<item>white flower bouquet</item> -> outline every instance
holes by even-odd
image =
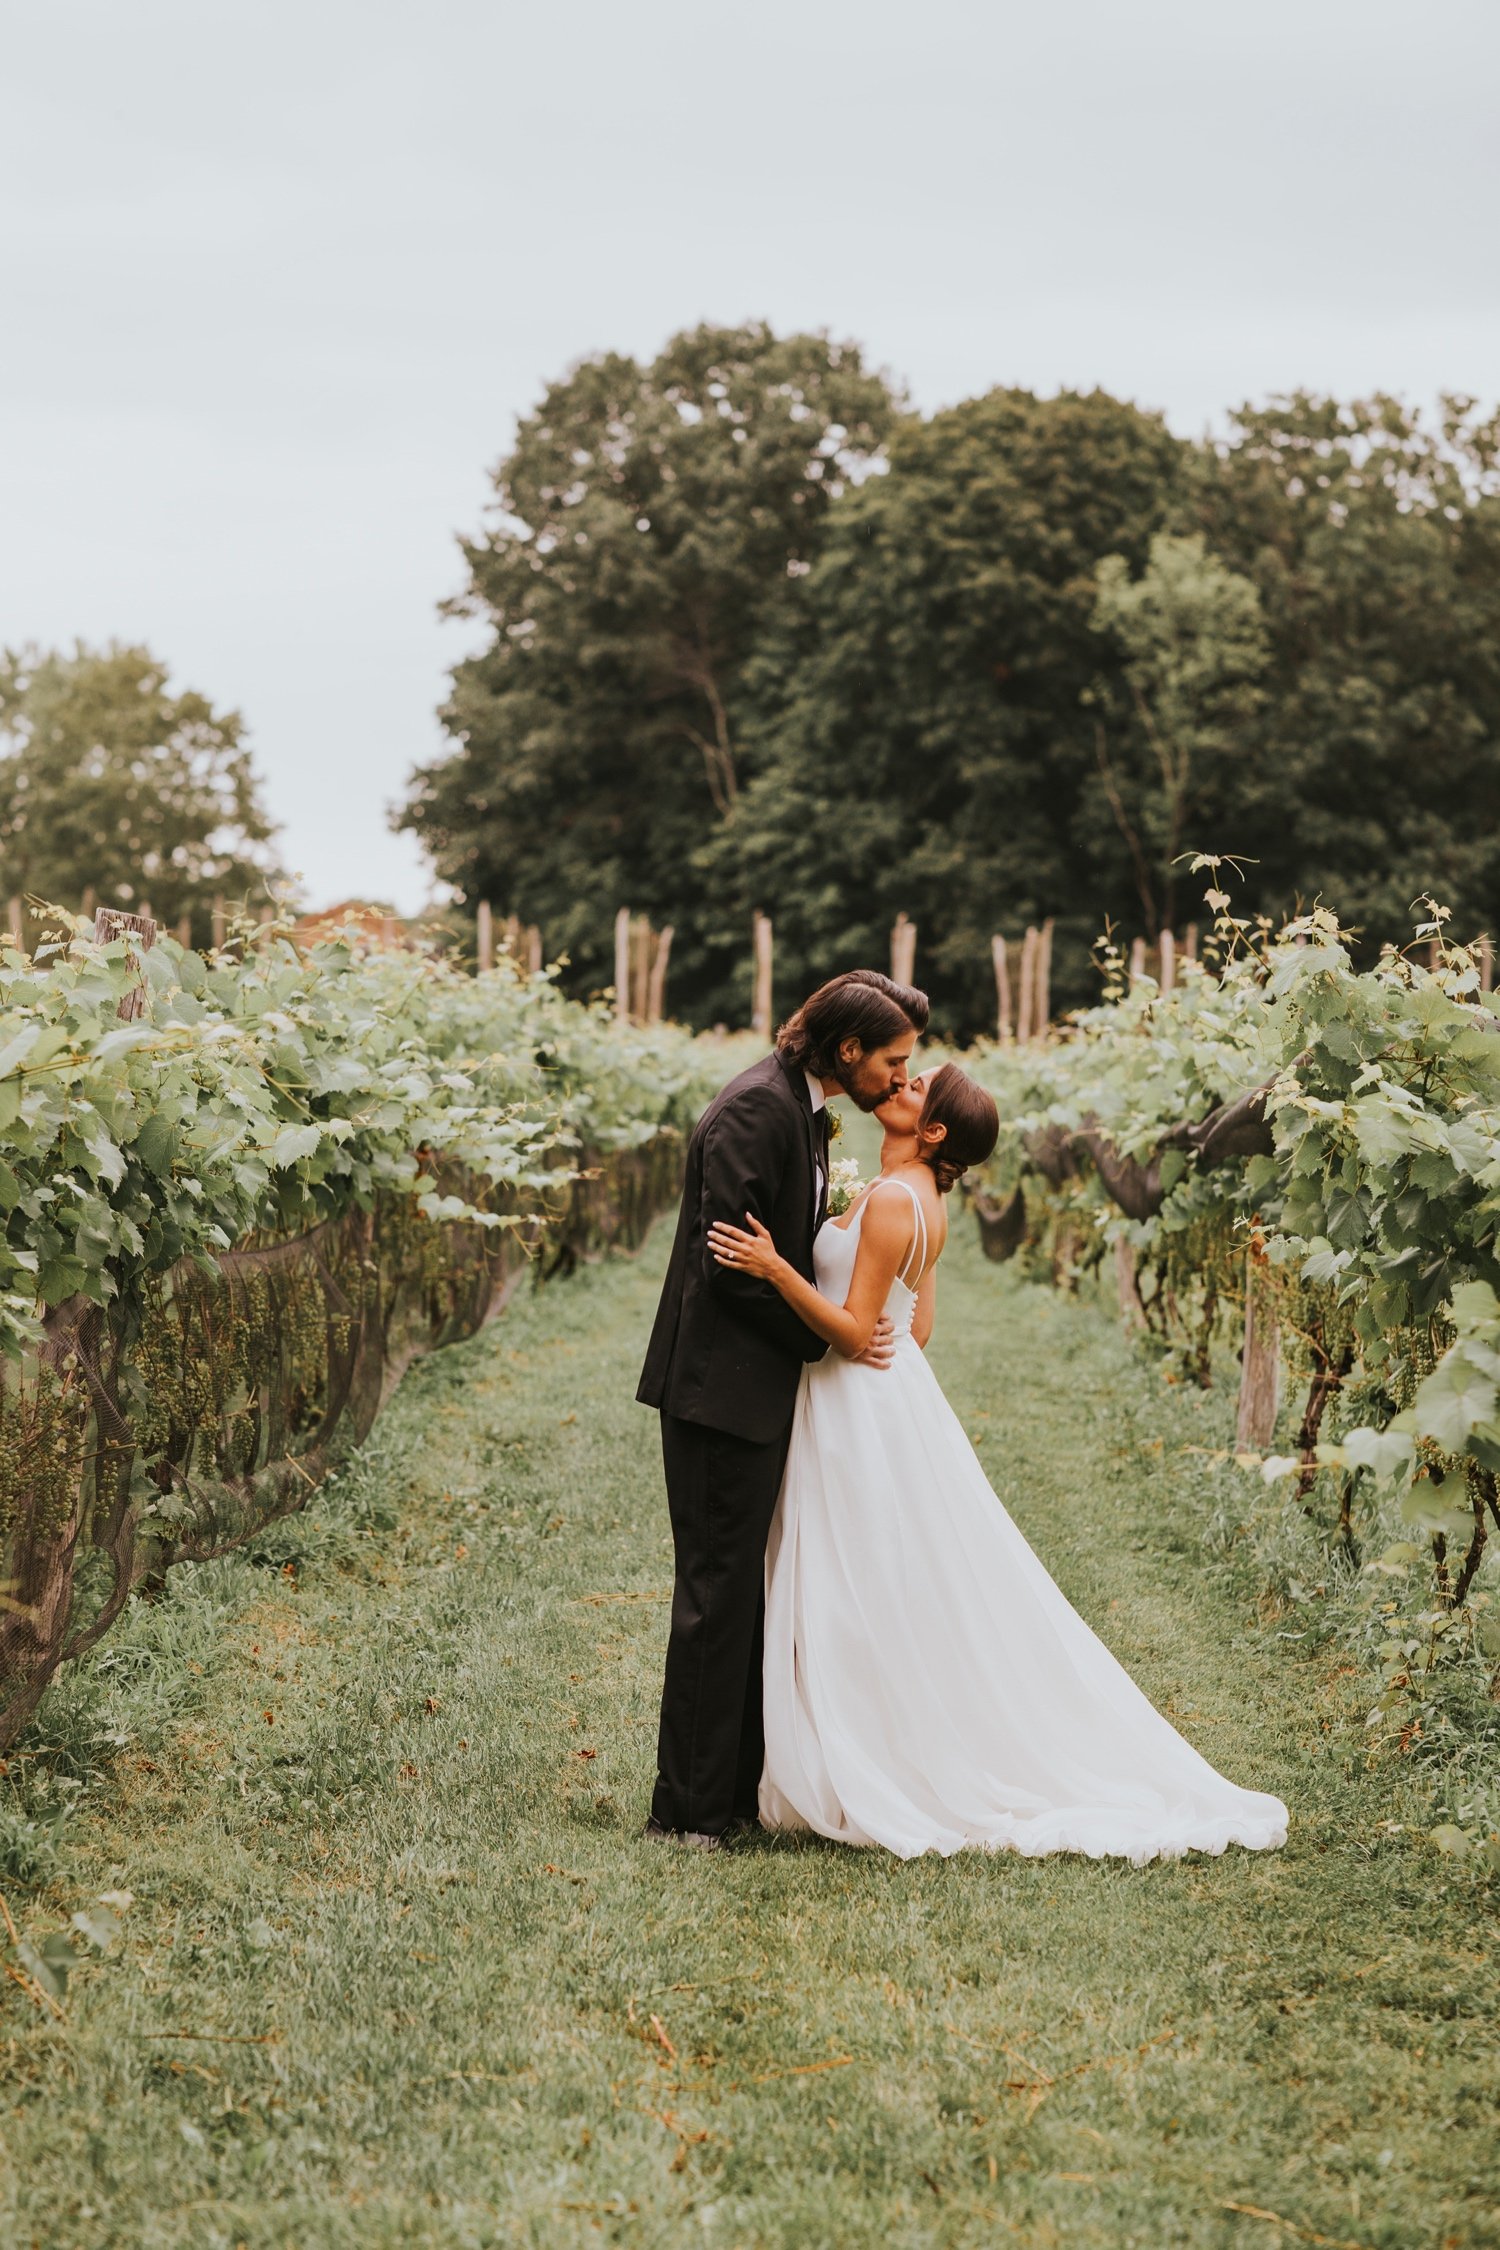
[[[844,1157],[831,1160],[828,1187],[828,1212],[830,1217],[842,1216],[847,1212],[863,1186],[857,1158]]]

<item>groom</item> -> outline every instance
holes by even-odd
[[[813,1279],[813,1239],[826,1214],[829,1153],[827,1098],[847,1094],[859,1109],[871,1112],[906,1084],[908,1059],[929,1015],[926,995],[871,971],[852,971],[821,986],[780,1030],[774,1052],[733,1079],[707,1109],[691,1136],[677,1233],[637,1396],[659,1410],[676,1568],[659,1735],[658,1774],[646,1835],[715,1849],[732,1829],[755,1824],[762,1755],[761,1668],[765,1549],[789,1444],[801,1368],[827,1349],[767,1283],[716,1264],[705,1243],[715,1220],[743,1225],[748,1212],[767,1226],[781,1255]],[[880,1368],[891,1362],[889,1327],[884,1322],[864,1357]]]

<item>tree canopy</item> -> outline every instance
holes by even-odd
[[[458,745],[454,755],[419,774],[401,820],[426,842],[439,872],[472,900],[487,897],[543,926],[551,950],[567,949],[583,982],[604,983],[610,974],[612,910],[624,902],[678,923],[674,981],[711,1001],[700,847],[754,778],[754,756],[744,737],[743,673],[818,555],[838,495],[873,464],[899,408],[854,347],[755,325],[733,330],[703,327],[676,337],[648,367],[617,353],[586,360],[549,390],[495,474],[495,509],[486,531],[464,545],[470,585],[450,607],[490,626],[488,646],[457,669],[444,721]]]
[[[79,642],[71,654],[29,648],[0,655],[0,882],[5,896],[36,897],[77,911],[86,893],[135,913],[146,904],[163,923],[191,917],[196,939],[207,939],[212,900],[263,890],[270,863],[265,848],[273,832],[262,807],[239,714],[218,711],[198,692],[170,693],[167,668],[144,647],[116,645],[94,650]]]
[[[1117,554],[1139,569],[1182,487],[1185,450],[1158,419],[1097,392],[1042,401],[1023,391],[997,391],[901,430],[891,443],[889,473],[842,502],[786,635],[765,650],[755,676],[759,773],[715,847],[719,899],[772,912],[790,986],[810,981],[830,962],[882,962],[894,913],[908,911],[922,935],[922,979],[952,1021],[990,1015],[990,934],[1052,913],[1069,926],[1082,961],[1100,920],[1129,894],[1127,854],[1102,796],[1081,688],[1111,661],[1092,628],[1097,564]]]
[[[835,966],[884,962],[897,911],[919,924],[918,971],[946,1028],[969,1033],[991,1022],[990,935],[1055,917],[1054,988],[1065,1003],[1093,996],[1090,946],[1104,922],[1148,934],[1194,911],[1181,862],[1193,849],[1238,857],[1246,872],[1237,905],[1274,914],[1327,895],[1370,944],[1409,936],[1411,901],[1437,894],[1469,933],[1500,919],[1500,423],[1453,399],[1433,422],[1389,398],[1348,405],[1303,394],[1240,410],[1222,440],[1183,441],[1156,416],[1107,395],[999,389],[924,419],[909,413],[853,347],[756,327],[679,336],[648,368],[616,355],[587,361],[551,389],[496,474],[496,518],[465,550],[471,583],[456,606],[490,626],[488,645],[457,670],[445,717],[453,753],[417,775],[403,816],[462,894],[536,921],[584,988],[609,981],[613,912],[622,905],[675,924],[671,1002],[694,1022],[747,1018],[751,911],[775,917],[778,1003]]]
[[[1195,515],[1214,550],[1257,584],[1271,649],[1258,711],[1246,720],[1194,844],[1216,836],[1249,859],[1252,902],[1271,913],[1324,896],[1370,942],[1408,937],[1412,902],[1428,893],[1452,907],[1457,932],[1496,934],[1500,911],[1500,418],[1482,416],[1468,399],[1446,399],[1435,424],[1388,397],[1348,405],[1303,394],[1239,412],[1230,441],[1199,453]]]

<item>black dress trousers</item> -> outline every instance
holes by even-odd
[[[763,1762],[762,1671],[765,1549],[790,1442],[792,1417],[770,1442],[752,1441],[662,1412],[663,1461],[677,1565],[662,1704],[652,1818],[669,1829],[721,1834],[735,1818],[756,1819],[758,1787]]]

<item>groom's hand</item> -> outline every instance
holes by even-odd
[[[860,1364],[883,1370],[888,1370],[894,1359],[895,1336],[892,1321],[883,1313],[879,1318],[870,1340],[863,1352],[859,1354],[853,1364]]]

